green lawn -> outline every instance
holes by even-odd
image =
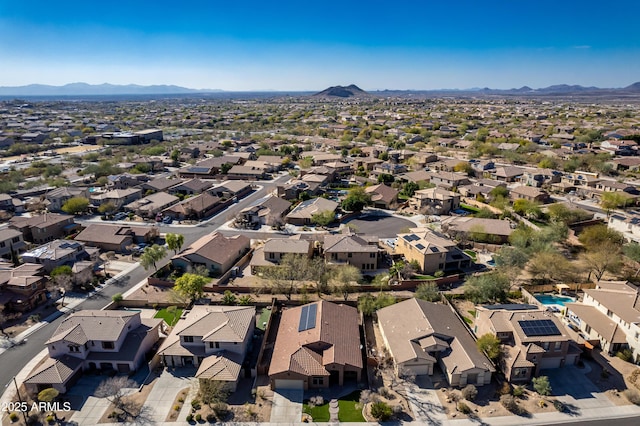
[[[339,411],[338,416],[340,422],[364,422],[366,421],[362,415],[362,409],[359,409],[356,407],[359,401],[360,395],[360,391],[355,391],[350,394],[343,397],[338,400],[339,407]]]
[[[307,404],[308,400],[303,405],[303,411],[308,414],[312,417],[314,422],[327,422],[330,420],[329,407],[329,403],[327,402],[324,404],[319,406],[315,406],[312,408]]]
[[[465,253],[470,256],[473,261],[475,262],[477,258],[477,255],[475,251],[471,250],[464,250],[464,254]]]
[[[174,326],[179,320],[182,314],[183,310],[184,309],[178,308],[173,312],[168,312],[166,308],[160,310],[155,314],[154,318],[162,318],[170,326]]]
[[[430,275],[418,274],[416,274],[412,277],[419,280],[431,280],[435,279],[435,277]]]
[[[478,208],[467,204],[461,203],[460,206],[461,209],[468,211],[472,213],[477,213],[481,210]]]
[[[356,407],[359,401],[360,395],[360,391],[355,391],[350,394],[342,397],[338,399],[339,411],[338,416],[339,422],[364,422],[366,421],[362,415],[362,410]],[[303,411],[311,416],[314,422],[328,422],[330,418],[329,411],[329,405],[328,400],[325,404],[311,408],[308,404],[307,400],[303,405]]]
[[[266,325],[268,325],[268,322],[270,318],[271,313],[271,309],[264,308],[261,312],[260,316],[258,319],[257,328],[263,331],[267,330],[266,329]]]

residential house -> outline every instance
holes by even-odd
[[[232,237],[227,237],[217,231],[202,237],[171,259],[171,261],[174,266],[183,270],[189,270],[199,265],[204,265],[211,275],[221,275],[225,273],[241,258],[249,251],[250,245],[250,239],[243,235],[236,235]]]
[[[425,214],[445,215],[459,208],[460,204],[460,194],[452,192],[440,187],[434,187],[421,190],[415,191],[413,197],[409,199],[409,207],[415,211]]]
[[[609,228],[621,233],[627,241],[640,242],[640,215],[636,212],[630,212],[625,215],[615,213],[609,216],[608,223]]]
[[[515,224],[507,220],[492,219],[463,216],[450,216],[442,218],[441,223],[442,231],[451,237],[459,241],[471,240],[481,242],[490,242],[496,244],[503,244],[508,242],[508,238],[514,230]]]
[[[253,189],[250,183],[242,181],[228,181],[228,182],[208,190],[209,193],[225,199],[234,198],[238,200],[246,196],[251,193]]]
[[[253,180],[257,180],[266,179],[268,175],[264,168],[260,167],[243,165],[235,165],[227,172],[226,177],[228,179]]]
[[[151,218],[170,206],[179,202],[179,198],[173,195],[168,194],[164,192],[157,192],[135,201],[124,206],[124,209],[128,211],[132,211],[136,214],[142,217]]]
[[[254,306],[220,306],[194,305],[185,318],[181,319],[158,350],[158,354],[166,367],[198,367],[195,377],[202,380],[209,380],[221,382],[226,391],[234,392],[240,377],[245,357],[251,344],[254,335],[256,312]]]
[[[168,193],[174,195],[183,195],[183,196],[200,194],[212,187],[212,183],[207,181],[203,181],[197,178],[181,181],[167,190]]]
[[[129,247],[134,244],[145,243],[151,243],[159,236],[159,229],[155,226],[126,226],[106,224],[90,224],[73,239],[87,245],[97,247],[104,251],[113,251],[117,253],[126,253]]]
[[[112,189],[127,189],[136,186],[140,185],[150,180],[149,176],[145,174],[138,174],[122,173],[120,174],[107,176],[108,181],[107,184],[107,188]]]
[[[438,271],[448,271],[459,270],[471,266],[471,259],[468,255],[458,248],[454,242],[450,240],[437,235],[429,229],[419,228],[410,229],[410,233],[402,234],[398,234],[394,252],[403,256],[409,262],[416,261],[420,268],[420,273],[433,274]]]
[[[253,254],[250,264],[253,275],[257,273],[261,267],[269,267],[278,265],[286,254],[290,255],[303,256],[311,258],[313,254],[313,243],[309,240],[300,239],[300,234],[289,238],[273,238],[269,239],[265,242],[264,246],[256,248]]]
[[[15,254],[19,254],[23,253],[26,249],[26,245],[23,239],[23,235],[20,231],[10,228],[2,228],[0,231],[0,257],[7,259],[10,259],[12,256],[12,249]]]
[[[16,216],[12,217],[9,221],[9,226],[22,232],[24,240],[32,243],[39,244],[55,240],[59,238],[63,238],[76,230],[78,226],[74,221],[74,217],[69,215],[64,215],[53,213],[45,213],[45,214],[28,217]]]
[[[600,150],[607,153],[614,155],[625,156],[633,156],[638,154],[638,145],[636,141],[630,140],[620,140],[614,139],[612,140],[606,140],[600,143]]]
[[[337,202],[323,198],[314,198],[302,202],[287,214],[285,218],[286,222],[295,225],[303,226],[312,224],[312,217],[316,214],[328,211],[335,212],[339,205]]]
[[[383,184],[373,186],[365,187],[365,192],[369,194],[371,198],[372,205],[376,208],[388,209],[396,203],[399,191],[396,189]]]
[[[502,166],[496,168],[491,172],[493,179],[505,182],[515,182],[521,178],[525,170],[525,169],[519,167],[513,166]]]
[[[33,309],[38,305],[46,301],[46,285],[47,281],[44,275],[44,269],[41,265],[24,263],[16,267],[10,264],[0,264],[0,304],[4,306],[7,312],[26,312]]]
[[[547,192],[536,187],[530,186],[519,185],[511,189],[509,193],[510,198],[513,200],[523,199],[529,201],[536,202],[544,204],[550,200],[550,196]]]
[[[636,364],[640,363],[640,294],[637,287],[625,281],[599,281],[594,289],[584,290],[584,296],[581,303],[566,303],[566,317],[579,328],[586,340],[599,346],[603,350],[614,356],[617,352],[627,349],[631,350],[633,360]]]
[[[600,181],[599,175],[597,173],[581,171],[577,171],[573,173],[565,173],[562,177],[560,183],[554,185],[566,191],[587,188],[594,188],[596,184]]]
[[[278,227],[284,224],[284,215],[291,209],[291,202],[273,195],[269,195],[266,199],[261,200],[258,204],[248,207],[240,211],[236,218],[236,225],[240,227],[253,229],[265,225],[274,227]]]
[[[142,198],[142,190],[139,188],[129,188],[127,189],[116,189],[108,191],[104,193],[99,193],[91,196],[90,199],[92,205],[99,207],[105,204],[109,203],[113,205],[118,209],[119,209]]]
[[[378,269],[381,258],[381,251],[378,247],[379,238],[375,236],[358,235],[349,233],[347,234],[330,234],[324,236],[323,251],[326,263],[336,265],[347,264],[357,267],[364,274]]]
[[[539,169],[535,170],[525,170],[521,176],[520,181],[523,185],[535,187],[540,188],[540,187],[552,184],[559,183],[561,180],[562,173],[555,170],[547,169]]]
[[[551,369],[574,364],[578,361],[581,350],[574,344],[561,320],[550,312],[533,305],[513,304],[480,306],[476,307],[476,324],[474,330],[477,335],[493,334],[501,341],[503,355],[500,359],[501,369],[508,381],[516,383],[525,383],[538,376],[541,369]]]
[[[221,174],[225,167],[230,169],[232,166],[242,164],[243,160],[238,156],[232,156],[224,155],[226,156],[218,157],[208,158],[199,162],[194,165],[189,165],[178,170],[178,175],[182,178],[194,178],[198,177],[203,178],[214,178],[218,175]]]
[[[481,386],[490,384],[492,374],[496,371],[490,360],[478,350],[474,338],[450,305],[432,303],[423,300],[412,298],[381,309],[377,311],[378,325],[385,346],[389,352],[396,374],[402,376],[409,374],[417,376],[434,375],[434,367],[438,365],[447,378],[450,386],[462,387],[469,385]]]
[[[407,167],[405,164],[389,162],[385,162],[374,166],[373,173],[377,175],[383,174],[387,174],[395,176],[403,173],[407,172]]]
[[[297,200],[301,193],[305,192],[311,196],[315,196],[319,195],[321,185],[317,183],[304,181],[296,179],[294,179],[282,185],[278,185],[276,188],[276,193],[278,197],[287,200]]]
[[[360,382],[364,363],[360,337],[359,315],[356,308],[323,300],[301,306],[285,308],[282,312],[268,373],[271,389],[297,389],[326,388],[332,385],[344,386],[348,381],[354,384]]]
[[[20,213],[24,212],[24,203],[20,198],[15,198],[8,194],[0,194],[0,211],[4,212],[13,213]]]
[[[183,179],[175,178],[163,177],[159,177],[154,179],[147,182],[142,183],[140,186],[143,191],[145,191],[145,194],[157,192],[161,192],[166,191],[170,188],[175,186],[181,182],[183,182]]]
[[[186,199],[165,209],[161,212],[164,217],[168,216],[175,220],[199,220],[214,215],[227,207],[231,201],[229,200],[225,201],[218,197],[207,192]]]
[[[449,172],[443,171],[441,172],[426,172],[426,176],[428,177],[428,181],[438,187],[449,189],[457,188],[463,185],[466,185],[470,183],[469,179],[465,174],[454,172]]]
[[[24,381],[27,391],[35,393],[47,388],[53,388],[64,394],[81,376],[84,371],[113,371],[124,374],[137,370],[145,361],[145,356],[159,339],[159,331],[164,320],[152,318],[141,318],[140,312],[134,311],[106,310],[83,310],[70,315],[62,321],[50,339],[45,342],[48,350],[48,359],[33,370]]]
[[[97,260],[98,254],[97,249],[87,247],[85,249],[85,244],[81,242],[70,240],[55,240],[23,253],[21,257],[23,262],[37,264],[43,266],[45,272],[50,273],[57,267],[65,265],[73,265],[76,261],[83,260]]]
[[[47,210],[51,212],[61,212],[63,206],[69,199],[77,197],[88,197],[88,190],[89,189],[71,186],[69,187],[59,187],[47,192],[44,197],[48,203]]]

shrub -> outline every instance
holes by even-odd
[[[202,417],[200,413],[198,413],[197,415],[196,413],[195,419],[198,423],[199,422],[202,420]]]
[[[518,413],[519,411],[519,407],[514,397],[513,396],[508,394],[505,394],[500,397],[500,403],[509,411],[513,413]]]
[[[538,406],[541,408],[543,408],[547,406],[547,404],[545,400],[541,399],[538,402]]]
[[[507,395],[511,394],[512,390],[511,384],[506,381],[504,381],[498,391],[499,395]]]
[[[197,410],[198,409],[201,407],[200,401],[197,399],[193,399],[191,402],[191,404],[192,408]]]
[[[378,394],[379,394],[385,398],[390,400],[394,398],[394,396],[390,391],[390,390],[385,387],[380,387],[378,390]]]
[[[633,358],[633,352],[629,349],[625,349],[616,353],[616,356],[624,361],[628,362],[632,362]]]
[[[193,417],[192,414],[188,414],[186,417],[186,421],[190,423],[193,421]]]
[[[525,391],[523,387],[521,386],[515,386],[512,393],[514,397],[521,397],[524,395]]]
[[[552,390],[547,376],[540,376],[532,380],[535,391],[539,394],[545,396],[550,395]]]
[[[389,419],[392,415],[392,410],[390,406],[384,402],[380,401],[372,404],[371,409],[371,415],[378,420],[385,421]]]
[[[459,402],[457,405],[457,410],[466,415],[467,414],[471,413],[471,409],[468,405],[463,402]]]
[[[463,398],[469,401],[474,401],[478,394],[478,390],[477,389],[474,385],[470,384],[468,385],[462,389],[462,394]]]
[[[177,405],[174,405],[173,409],[175,410],[173,411],[180,411],[181,407],[179,404],[175,404]]]
[[[625,397],[629,400],[628,401],[635,405],[640,405],[640,393],[637,391],[633,389],[626,389],[624,392]]]
[[[318,396],[311,397],[309,401],[309,406],[320,406],[324,404],[324,399],[322,396],[318,395]]]
[[[564,412],[566,407],[565,407],[564,403],[558,400],[554,400],[553,403],[554,408],[558,411],[560,412]]]
[[[11,414],[10,412],[9,418],[11,422],[15,422],[18,421],[19,417],[17,413],[13,412]]]
[[[212,413],[208,413],[206,417],[206,421],[210,423],[214,423],[216,420],[216,418],[214,414]]]
[[[47,423],[52,424],[54,423],[55,419],[53,415],[49,415],[45,417],[47,418],[45,419]]]

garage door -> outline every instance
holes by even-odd
[[[301,380],[292,380],[278,379],[276,380],[275,381],[275,388],[278,389],[302,389],[304,388],[303,381]]]
[[[555,357],[553,358],[543,358],[540,365],[542,370],[543,369],[548,369],[559,368],[561,363],[561,358],[559,357]]]

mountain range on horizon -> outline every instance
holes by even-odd
[[[376,94],[383,95],[394,93],[402,94],[413,93],[453,94],[518,95],[606,94],[640,94],[640,82],[636,82],[625,87],[619,88],[600,88],[592,86],[587,87],[579,85],[560,84],[536,89],[526,86],[510,89],[473,88],[467,89],[446,89],[414,90],[392,89],[365,91],[354,84],[346,86],[332,86],[316,93],[312,91],[292,91],[294,92],[311,94],[316,97],[342,98],[353,97],[364,97]],[[219,89],[195,89],[174,85],[140,85],[134,84],[120,85],[105,83],[96,85],[80,82],[59,86],[39,84],[33,84],[22,86],[0,86],[0,96],[61,96],[122,95],[185,95],[213,93],[236,93],[233,91],[227,91]]]

